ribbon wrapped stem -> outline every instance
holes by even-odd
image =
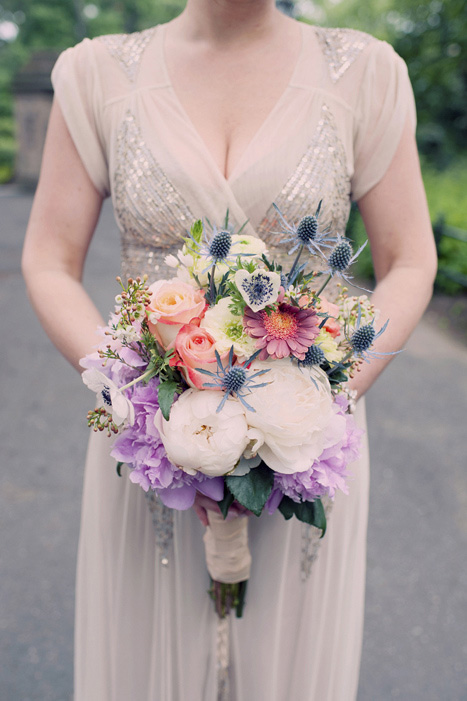
[[[209,523],[204,536],[204,540],[207,566],[211,579],[210,594],[214,602],[216,611],[221,619],[227,616],[231,610],[235,609],[237,617],[242,617],[247,581],[250,575],[251,563],[251,556],[248,544],[248,517],[240,516],[231,520],[225,520],[221,514],[213,511],[208,511],[208,519]]]

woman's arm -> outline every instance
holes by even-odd
[[[100,213],[102,198],[95,188],[84,167],[67,128],[58,103],[54,101],[50,118],[39,182],[32,209],[23,252],[22,267],[30,300],[45,330],[60,352],[79,370],[78,360],[92,350],[97,342],[96,327],[103,324],[101,316],[81,285],[81,281],[85,258]]]
[[[395,156],[386,174],[380,182],[359,200],[358,204],[370,241],[377,283],[372,299],[375,306],[381,313],[375,327],[377,331],[389,318],[388,328],[374,344],[374,351],[387,352],[401,349],[421,317],[431,297],[433,283],[436,272],[436,252],[415,140],[410,126],[407,122]],[[360,397],[368,389],[393,356],[387,356],[364,364],[351,383]]]

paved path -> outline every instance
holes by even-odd
[[[467,699],[467,447],[467,351],[425,321],[419,327],[405,352],[392,364],[368,397],[372,466],[366,617],[361,683],[358,701],[458,701]],[[72,693],[72,638],[74,573],[83,464],[87,433],[84,417],[89,405],[89,393],[47,340],[27,302],[19,266],[21,246],[32,198],[8,187],[0,189],[0,288],[1,400],[0,443],[3,461],[0,476],[0,530],[2,541],[0,560],[0,700],[5,701],[69,701]],[[86,276],[87,286],[105,317],[115,294],[113,279],[118,269],[117,230],[107,206],[91,249]]]

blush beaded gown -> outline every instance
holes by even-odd
[[[108,438],[92,434],[86,464],[77,578],[75,653],[75,701],[212,701],[222,697],[235,701],[352,701],[357,693],[363,621],[369,468],[366,443],[353,469],[349,495],[338,495],[331,511],[327,534],[320,544],[313,529],[279,515],[250,517],[249,529],[253,562],[244,617],[228,621],[228,691],[219,689],[219,631],[208,588],[202,537],[204,530],[193,511],[171,512],[155,501],[149,503],[140,487],[116,476]],[[174,274],[163,266],[166,255],[175,251],[194,218],[208,217],[211,222],[222,223],[228,208],[231,221],[266,240],[272,256],[282,256],[273,201],[291,223],[314,211],[322,198],[322,219],[336,232],[344,232],[352,198],[358,200],[382,178],[394,156],[406,119],[415,124],[413,97],[404,63],[387,44],[354,30],[322,29],[302,24],[302,49],[287,88],[250,143],[228,180],[222,175],[173,91],[164,61],[164,25],[133,34],[105,36],[85,41],[61,54],[52,75],[56,95],[73,140],[91,180],[102,194],[111,196],[120,233],[123,276],[148,274],[151,281]],[[357,420],[364,426],[364,405],[357,405]]]

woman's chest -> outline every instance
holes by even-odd
[[[215,51],[205,48],[184,50],[166,41],[165,60],[168,74],[173,91],[188,119],[201,138],[223,176],[227,179],[233,171],[249,144],[277,107],[289,84],[300,53],[300,37],[296,36],[290,43],[282,46],[265,46],[243,51]]]

